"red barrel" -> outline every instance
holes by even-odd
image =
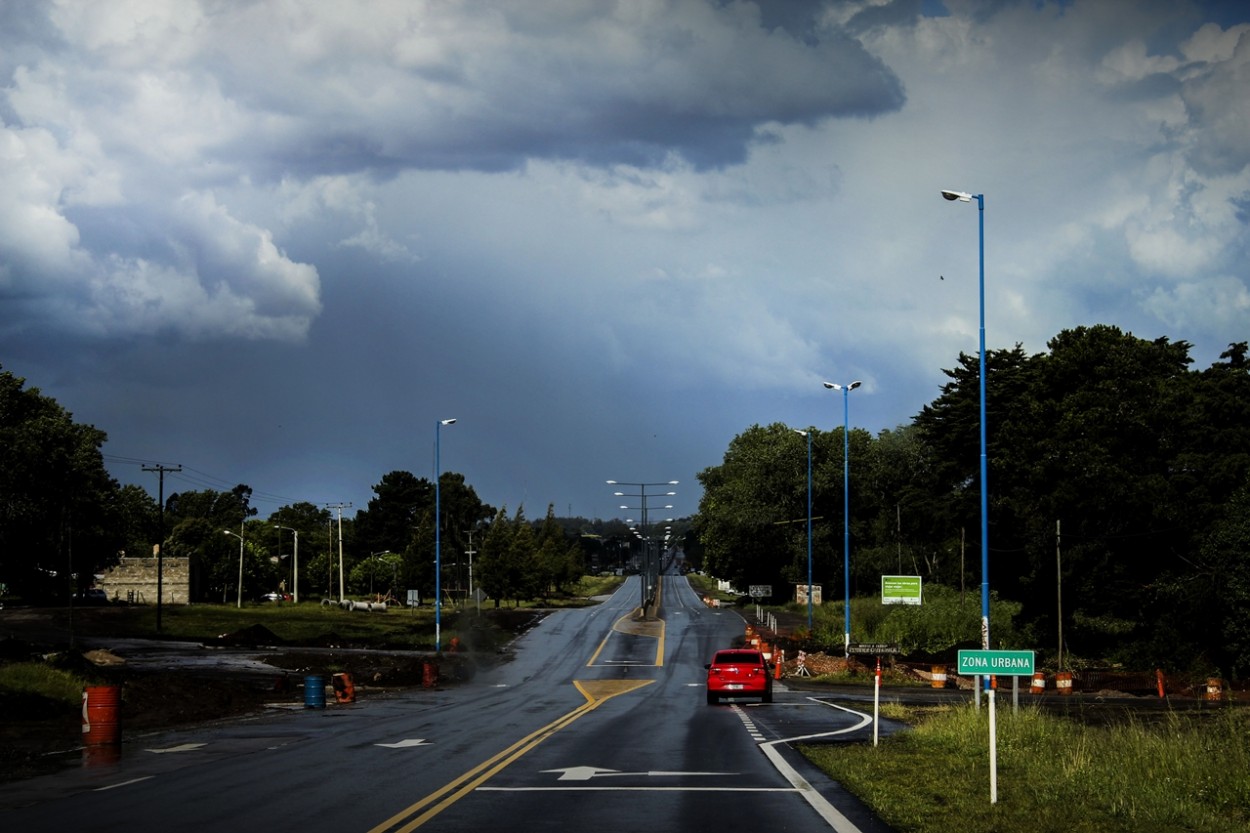
[[[1056,675],[1056,689],[1060,695],[1071,695],[1073,692],[1073,675],[1069,672],[1058,672]]]
[[[432,688],[437,686],[439,678],[439,670],[438,666],[435,662],[427,660],[423,664],[423,674],[422,683],[424,688]]]
[[[121,740],[120,709],[120,687],[115,685],[84,687],[82,705],[82,734],[84,744],[88,746],[119,744]]]
[[[1046,673],[1039,671],[1033,674],[1030,692],[1034,694],[1044,694],[1046,683]]]

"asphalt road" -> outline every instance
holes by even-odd
[[[722,829],[884,833],[885,827],[790,748],[793,739],[866,740],[873,731],[867,716],[777,682],[770,706],[746,700],[705,705],[703,663],[743,633],[745,622],[736,611],[706,608],[682,577],[666,576],[659,620],[633,621],[640,590],[634,577],[601,606],[553,613],[516,643],[515,659],[456,687],[346,705],[270,713],[233,724],[126,740],[116,760],[106,755],[80,769],[0,786],[0,818],[8,831],[265,831],[332,830],[341,833],[403,833],[414,830],[597,831]]]

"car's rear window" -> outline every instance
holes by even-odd
[[[752,651],[721,651],[716,654],[712,664],[723,665],[761,665],[763,661],[761,656],[758,652]]]

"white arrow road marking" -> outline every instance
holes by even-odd
[[[397,749],[402,748],[406,748],[430,744],[424,739],[405,739],[394,743],[379,743],[374,746]]]
[[[566,781],[585,781],[597,777],[630,776],[665,777],[698,776],[713,776],[736,775],[740,773],[720,772],[690,772],[666,771],[625,772],[609,769],[587,766],[582,766],[545,770],[544,773],[562,773],[557,780]]]
[[[159,749],[147,749],[143,751],[155,754],[175,753],[193,751],[206,746],[206,743],[187,743],[176,746]]]

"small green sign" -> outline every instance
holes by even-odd
[[[882,604],[897,604],[918,605],[922,604],[922,580],[920,576],[887,576],[881,577],[882,599]]]
[[[1012,676],[1032,676],[1034,672],[1034,652],[1018,650],[960,650],[958,654],[957,674],[974,676],[987,675]]]

